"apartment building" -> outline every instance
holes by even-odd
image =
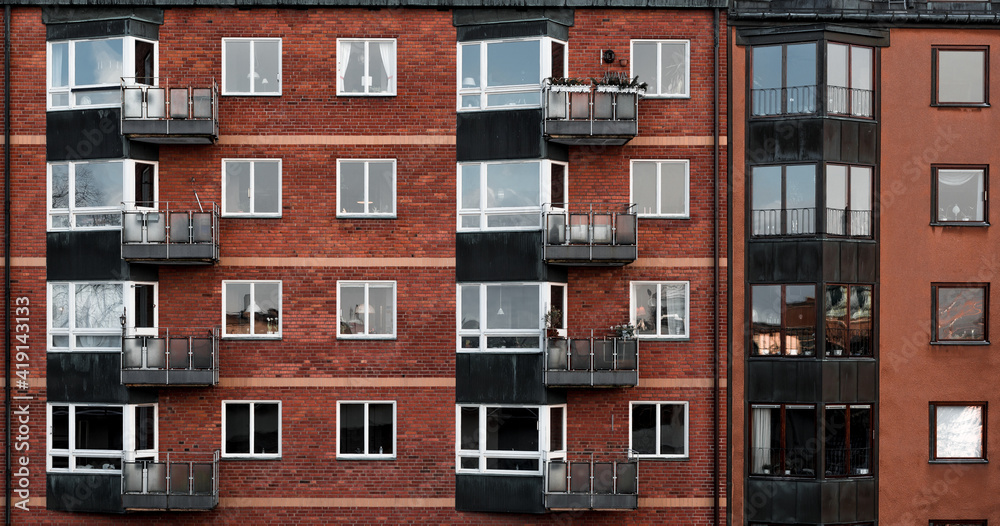
[[[11,195],[5,259],[9,361],[6,520],[15,524],[230,523],[718,524],[726,518],[726,253],[727,20],[724,2],[665,0],[651,3],[541,2],[529,9],[458,2],[243,2],[152,2],[95,6],[25,2],[5,9],[6,72],[5,188]]]

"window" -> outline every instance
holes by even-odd
[[[989,80],[989,46],[967,47],[949,46],[932,48],[932,74],[933,84],[931,105],[946,106],[988,106]]]
[[[751,53],[752,69],[751,112],[752,116],[763,116],[789,114],[810,114],[816,112],[817,56],[816,42],[802,43],[752,47]]]
[[[235,159],[223,159],[223,175],[222,212],[224,216],[237,217],[281,217],[281,160]]]
[[[631,402],[631,426],[630,451],[640,458],[688,458],[688,403],[666,402],[651,403],[643,402]]]
[[[337,95],[362,95],[387,96],[396,94],[396,39],[361,40],[353,39],[337,39],[338,68]]]
[[[517,352],[540,352],[544,312],[548,312],[549,305],[565,305],[566,288],[564,284],[526,283],[478,283],[458,284],[459,351]]]
[[[988,343],[988,328],[989,288],[988,284],[976,284],[932,284],[932,343]]]
[[[689,160],[665,161],[644,161],[632,160],[631,165],[631,202],[636,203],[637,213],[642,217],[662,217],[685,218],[689,217]]]
[[[222,87],[222,95],[281,95],[281,46],[282,42],[280,38],[223,38],[222,43],[222,66],[223,70]]]
[[[539,107],[541,103],[541,84],[543,79],[552,76],[560,77],[566,75],[566,44],[547,38],[536,39],[459,43],[458,95],[459,110],[506,109],[532,107]]]
[[[816,431],[816,409],[814,405],[756,405],[751,405],[751,475],[767,475],[815,477],[815,463],[817,450]]]
[[[49,472],[120,472],[123,460],[154,459],[158,449],[157,405],[153,404],[143,405],[96,405],[49,403],[47,407],[48,428],[47,432],[48,462],[47,468]]]
[[[636,328],[636,337],[685,339],[689,337],[689,282],[631,282],[631,311],[633,315],[631,322]]]
[[[833,235],[859,237],[870,237],[872,233],[872,168],[864,166],[850,166],[830,164],[826,166],[826,233]]]
[[[825,295],[825,356],[853,356],[873,356],[874,340],[872,336],[873,304],[873,291],[871,285],[827,285]],[[802,310],[809,310],[806,305]]]
[[[816,285],[751,285],[751,324],[752,354],[762,356],[815,356],[816,347]]]
[[[631,45],[631,76],[638,76],[638,80],[647,84],[645,97],[668,97],[681,98],[690,96],[690,42],[686,40],[632,40]]]
[[[930,412],[930,422],[931,444],[930,460],[955,462],[970,461],[987,461],[986,446],[987,402],[971,403],[932,402],[929,406]]]
[[[476,163],[463,163],[459,165],[458,204],[458,231],[504,230],[537,230],[541,228],[541,211],[543,203],[551,202],[553,188],[566,188],[567,165],[544,160],[536,161]]]
[[[988,166],[932,166],[933,188],[932,196],[933,204],[931,224],[975,225],[980,226],[988,224],[987,209],[987,198]]]
[[[537,475],[542,474],[542,459],[565,458],[566,406],[533,406],[521,407],[469,405],[457,407],[457,473],[483,473]]]
[[[395,217],[396,187],[396,162],[393,158],[384,160],[337,160],[337,217],[367,216],[372,217]]]
[[[222,401],[223,418],[222,423],[223,446],[222,457],[278,458],[281,456],[281,403],[277,401]]]
[[[48,72],[48,109],[68,109],[86,107],[116,107],[121,105],[121,82],[149,85],[155,84],[158,73],[158,42],[129,37],[47,42]]]
[[[396,454],[396,433],[395,402],[338,402],[337,409],[338,432],[337,437],[337,459],[394,459]]]
[[[111,282],[48,282],[48,352],[78,351],[83,352],[119,352],[121,348],[123,327],[121,317],[125,315],[125,327],[130,334],[154,334],[157,323],[157,283]]]
[[[827,476],[866,476],[871,473],[872,463],[872,409],[870,405],[826,405],[825,410],[825,472]]]
[[[281,338],[282,281],[233,281],[223,281],[223,336],[233,338]]]
[[[82,162],[52,162],[47,164],[48,184],[48,231],[77,230],[120,229],[121,225],[123,204],[126,208],[141,207],[153,208],[157,199],[157,163],[134,161],[86,161]]]
[[[396,281],[337,281],[337,302],[339,331],[338,338],[382,339],[391,339],[396,337]]]
[[[816,230],[816,167],[812,165],[789,165],[785,166],[761,166],[753,167],[751,173],[751,186],[752,226],[754,236],[768,236],[814,234]]]
[[[873,48],[860,46],[833,43],[829,43],[827,47],[827,112],[833,114],[850,115],[869,118],[873,116]]]
[[[933,520],[929,522],[929,526],[987,526],[987,520]]]

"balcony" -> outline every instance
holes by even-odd
[[[178,511],[210,510],[218,506],[218,470],[219,454],[216,450],[212,456],[203,460],[181,460],[183,454],[167,453],[166,462],[147,460],[124,462],[122,470],[122,502],[125,510]]]
[[[550,141],[568,145],[624,145],[638,134],[637,116],[639,100],[644,90],[637,88],[587,84],[559,85],[546,84],[543,89],[544,111],[544,134]]]
[[[123,339],[121,365],[121,384],[126,385],[185,386],[209,386],[216,385],[219,379],[218,356],[218,329],[209,329],[196,336],[182,335],[165,329],[164,336],[126,335]]]
[[[137,208],[135,203],[126,203],[122,221],[122,258],[131,262],[149,262],[165,264],[213,264],[219,260],[219,208],[212,202],[206,212],[199,202],[199,210],[170,210],[170,202],[156,203],[137,203],[159,205],[152,209]]]
[[[568,338],[556,337],[548,338],[546,343],[544,381],[545,385],[551,387],[631,387],[636,385],[638,380],[637,347],[637,340],[618,337],[612,338],[596,338],[592,336],[584,338]]]
[[[569,206],[561,205],[561,209],[552,209],[544,213],[545,234],[544,238],[543,259],[550,264],[572,266],[622,266],[634,262],[637,257],[637,218],[633,205],[587,205],[585,211],[573,211]]]
[[[827,86],[805,85],[774,88],[751,89],[751,116],[756,117],[785,116],[804,116],[821,114],[825,107],[826,115],[852,117],[870,119],[874,116],[874,90],[837,86]],[[826,93],[825,102],[821,96],[824,88]]]
[[[545,508],[551,510],[617,510],[636,509],[638,500],[638,466],[636,461],[596,461],[592,459],[585,461],[554,460],[546,462],[545,477]]]
[[[131,140],[159,144],[215,144],[219,134],[218,111],[218,88],[214,80],[206,87],[170,87],[164,79],[153,79],[154,86],[135,84],[135,78],[124,78],[121,87],[122,114],[121,133]]]
[[[828,324],[825,329],[825,353],[827,357],[872,357],[874,345],[871,327],[833,327]]]

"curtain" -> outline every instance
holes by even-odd
[[[394,57],[392,51],[393,42],[382,42],[378,44],[383,71],[386,79],[386,85],[382,87],[382,91],[393,92],[394,80],[392,73],[394,69]]]
[[[753,429],[753,433],[751,441],[752,451],[752,460],[751,473],[758,474],[763,473],[764,466],[771,466],[771,428],[772,408],[752,408]]]
[[[939,189],[939,219],[946,220],[958,220],[960,216],[971,215],[972,220],[979,221],[983,220],[983,190],[984,178],[981,171],[975,170],[939,170],[938,175]],[[975,183],[975,193],[973,194],[970,188],[950,189],[944,187],[961,187],[966,186],[975,178],[979,178]],[[975,202],[974,209],[971,202],[974,198]],[[956,207],[959,211],[955,212]]]

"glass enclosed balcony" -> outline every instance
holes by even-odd
[[[121,89],[122,118],[121,125],[122,134],[132,140],[160,144],[214,144],[219,137],[218,109],[218,88],[214,80],[199,87],[169,84],[166,79],[154,79],[154,86],[139,85],[134,82],[135,78],[123,78]]]
[[[570,145],[624,145],[638,134],[637,118],[639,101],[643,90],[634,87],[607,85],[593,85],[587,81],[568,85],[558,85],[546,84],[543,89],[544,109],[544,134],[550,141]]]
[[[198,202],[198,210],[171,209],[171,202],[153,203],[126,203],[122,215],[122,258],[128,261],[155,262],[166,264],[212,264],[219,260],[219,210],[213,202],[204,207]],[[144,204],[153,204],[150,208],[139,206]]]
[[[638,379],[638,366],[637,343],[635,339],[620,337],[596,337],[591,336],[578,338],[552,337],[546,339],[544,381],[546,386],[583,387],[627,387],[636,386]]]
[[[544,239],[544,260],[550,264],[573,266],[621,266],[634,262],[637,257],[637,216],[633,205],[611,205],[605,204],[573,205],[557,204],[544,213],[545,234]]]
[[[638,463],[633,460],[595,461],[592,457],[587,460],[552,460],[547,462],[545,468],[545,507],[550,510],[613,510],[636,509],[638,500]]]
[[[194,330],[187,332],[165,330],[159,331],[155,329],[146,329],[156,335],[142,335],[126,334],[123,339],[121,376],[123,385],[190,386],[207,386],[216,385],[219,379],[218,356],[218,329]]]
[[[219,452],[216,451],[206,456],[197,456],[193,454],[166,453],[166,461],[140,460],[124,462],[122,469],[122,502],[125,510],[185,511],[214,509],[218,504],[219,489],[218,484],[218,471]]]

